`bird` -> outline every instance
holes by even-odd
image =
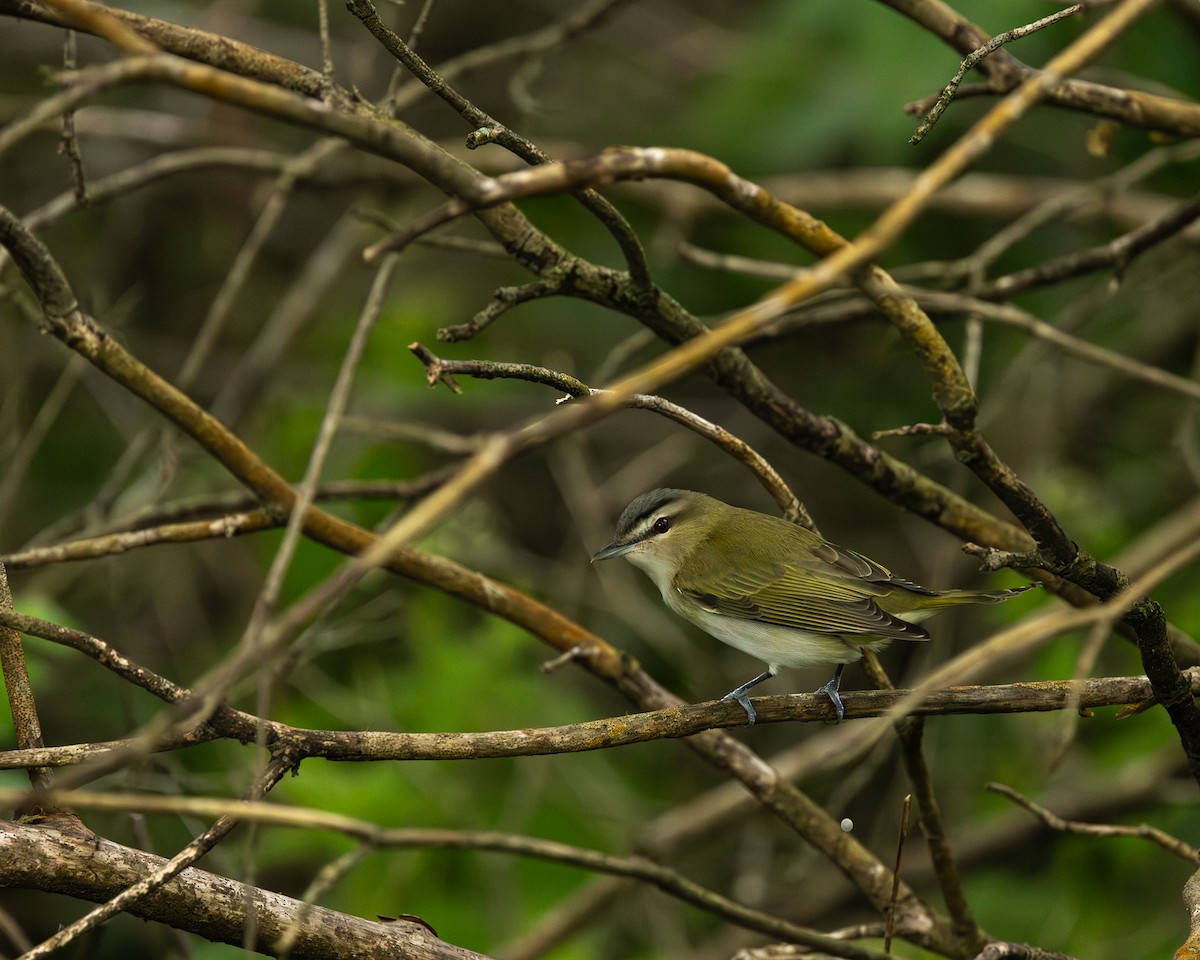
[[[782,669],[836,663],[834,676],[815,693],[827,695],[840,723],[845,712],[839,688],[845,665],[896,640],[928,640],[930,634],[918,623],[942,610],[964,604],[1002,602],[1038,584],[998,590],[932,590],[895,575],[876,561],[823,539],[818,534],[782,518],[734,506],[695,491],[661,487],[638,496],[620,514],[613,539],[593,555],[592,562],[622,556],[646,573],[659,589],[666,606],[717,639],[766,663],[767,669],[722,697],[742,705],[751,726],[758,717],[747,692]]]

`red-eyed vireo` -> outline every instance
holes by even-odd
[[[844,664],[860,659],[864,650],[878,651],[894,639],[925,640],[930,635],[917,623],[949,607],[962,604],[998,602],[1020,594],[1034,585],[991,591],[952,590],[934,591],[896,576],[875,561],[827,541],[804,528],[780,518],[732,506],[698,492],[658,488],[635,499],[620,515],[613,540],[591,557],[593,561],[623,556],[649,574],[670,608],[720,640],[767,663],[767,670],[725,695],[745,708],[750,726],[757,717],[746,691],[775,675],[780,668],[837,663],[833,677],[817,691],[830,697],[839,721],[845,716],[839,689]]]

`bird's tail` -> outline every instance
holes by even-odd
[[[950,589],[942,591],[932,591],[923,595],[897,591],[888,597],[887,612],[911,623],[918,623],[951,607],[967,604],[1003,602],[1042,584],[1036,582],[1015,588],[983,591],[964,589]]]
[[[1002,602],[1041,585],[1039,581],[1018,587],[995,590],[979,591],[964,589],[951,589],[938,592],[937,600],[929,603],[930,607],[952,606],[962,604]]]

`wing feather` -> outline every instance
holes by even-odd
[[[810,532],[785,521],[742,510],[737,552],[731,552],[721,537],[711,537],[696,548],[674,585],[682,594],[713,613],[840,637],[875,637],[891,639],[927,639],[927,631],[883,610],[876,601],[898,590],[932,596],[934,592],[891,574],[884,566],[823,540]],[[774,544],[770,556],[744,545],[765,542]],[[766,522],[763,530],[745,528]],[[789,549],[780,551],[782,536]],[[719,575],[706,574],[702,571],[724,571]]]

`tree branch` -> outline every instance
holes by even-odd
[[[1050,105],[1111,119],[1132,127],[1166,132],[1177,136],[1190,137],[1200,134],[1200,106],[1189,102],[1140,91],[1118,88],[1064,76],[1056,76],[1047,86],[1045,98]],[[991,38],[982,30],[940,0],[879,0],[884,4],[916,22],[944,41],[964,57],[988,43]],[[999,50],[974,65],[987,79],[987,88],[994,95],[1005,95],[1036,76],[1059,73],[1052,62],[1040,71],[1024,65],[1004,50]],[[929,104],[915,104],[911,112],[924,114]]]
[[[208,741],[214,734],[248,742],[264,726],[269,744],[285,747],[295,756],[344,761],[455,760],[556,754],[595,750],[660,739],[686,737],[720,727],[737,727],[745,723],[735,704],[720,700],[694,704],[674,704],[648,713],[607,718],[559,727],[475,733],[400,733],[369,731],[306,730],[262,719],[222,705],[206,724],[172,746]],[[1036,712],[1148,703],[1154,696],[1144,676],[963,687],[929,691],[910,711],[915,715],[978,714]],[[128,681],[168,703],[180,703],[194,696],[193,692],[175,684],[122,655],[102,640],[22,614],[0,610],[0,624],[76,649]],[[833,715],[828,699],[813,693],[754,698],[763,723],[791,721],[824,722]],[[77,763],[105,752],[94,745],[82,751],[79,746],[29,749],[0,753],[0,769]],[[847,718],[886,716],[912,697],[912,691],[885,689],[849,692],[844,697]],[[1191,668],[1186,676],[1192,690],[1200,691],[1200,668]],[[128,743],[111,744],[113,750],[126,749]]]
[[[652,410],[709,440],[736,460],[744,464],[779,505],[785,517],[815,532],[816,526],[807,510],[773,466],[747,443],[728,431],[679,405],[657,396],[635,394],[627,399],[629,408]],[[431,387],[443,381],[455,391],[452,378],[454,374],[471,376],[480,379],[509,378],[544,384],[566,392],[569,397],[580,399],[604,392],[588,386],[576,378],[540,366],[481,360],[449,360],[439,357],[418,342],[408,346],[425,367],[427,381]]]
[[[322,74],[287,59],[225,36],[183,26],[114,7],[97,4],[86,4],[95,10],[115,19],[157,47],[186,58],[313,97],[333,96],[344,105],[352,100],[350,93],[331,86]],[[73,18],[36,0],[0,0],[0,13],[61,27],[81,29],[90,33],[89,25],[81,25]]]
[[[175,856],[138,877],[136,881],[109,895],[102,904],[81,918],[62,928],[24,955],[24,960],[38,960],[75,941],[121,911],[137,913],[138,904],[154,896],[181,873],[209,852],[227,836],[239,822],[237,816],[225,813]],[[292,765],[290,760],[277,758],[272,759],[247,792],[249,799],[258,800],[276,784]],[[98,863],[94,860],[87,870],[89,875],[98,870]],[[176,929],[191,929],[186,924],[171,922]],[[62,881],[61,874],[68,871],[60,869],[51,873]],[[96,889],[96,879],[92,877],[92,889]],[[43,883],[41,889],[56,888]],[[66,866],[59,861],[59,867]]]
[[[53,794],[54,800],[73,808],[128,812],[181,814],[202,817],[235,818],[240,822],[334,831],[363,841],[373,848],[481,850],[529,857],[623,878],[634,879],[653,886],[674,897],[732,923],[773,937],[794,942],[849,960],[886,960],[885,955],[745,906],[708,889],[678,872],[639,855],[619,856],[534,837],[491,831],[466,831],[408,828],[386,829],[369,822],[322,811],[269,804],[200,797],[165,797],[149,795],[63,791]],[[5,879],[0,868],[0,883]]]
[[[170,861],[52,822],[36,825],[0,822],[1,880],[5,887],[50,890],[93,902],[109,902],[147,876],[165,872]],[[257,936],[251,948],[275,956],[277,942],[292,929],[294,920],[306,906],[299,901],[188,866],[145,897],[128,904],[128,913],[223,943],[241,947],[249,919],[253,917]],[[316,906],[308,906],[308,916],[291,949],[292,960],[339,960],[394,957],[415,960],[488,960],[482,955],[442,942],[422,922],[373,922]]]
[[[1157,828],[1144,824],[1134,827],[1120,825],[1087,823],[1062,818],[1006,785],[993,782],[986,785],[990,792],[1001,794],[1027,810],[1049,828],[1059,832],[1083,835],[1113,837],[1135,837],[1149,840],[1176,856],[1200,865],[1200,850]]]
[[[531,165],[552,162],[553,158],[534,144],[510,129],[471,102],[440,76],[393,31],[382,22],[371,0],[348,0],[347,7],[385,48],[422,83],[453,108],[475,129],[485,128],[488,132],[487,141],[500,144]],[[601,222],[617,242],[625,258],[631,281],[636,286],[645,287],[650,284],[649,268],[641,242],[624,216],[605,198],[593,190],[587,188],[575,194],[579,202]]]
[[[1183,900],[1189,916],[1190,924],[1190,932],[1186,942],[1179,949],[1175,955],[1175,960],[1196,960],[1200,955],[1200,870],[1186,882],[1183,891]]]
[[[19,749],[41,749],[44,745],[41,726],[20,635],[16,629],[6,623],[0,626],[0,667]],[[4,564],[0,561],[0,618],[12,615],[12,597]],[[53,780],[49,769],[37,764],[27,768],[30,781],[34,789],[47,789]],[[30,806],[23,804],[17,809],[17,815],[43,815],[52,811],[48,808],[36,803]]]
[[[957,72],[925,115],[921,123],[910,139],[910,144],[918,144],[935,124],[952,100],[965,74],[981,60],[1008,43],[1037,31],[1082,11],[1087,7],[1087,3],[1077,3],[1027,25],[1010,30],[991,38],[987,43],[978,47],[964,58]]]

